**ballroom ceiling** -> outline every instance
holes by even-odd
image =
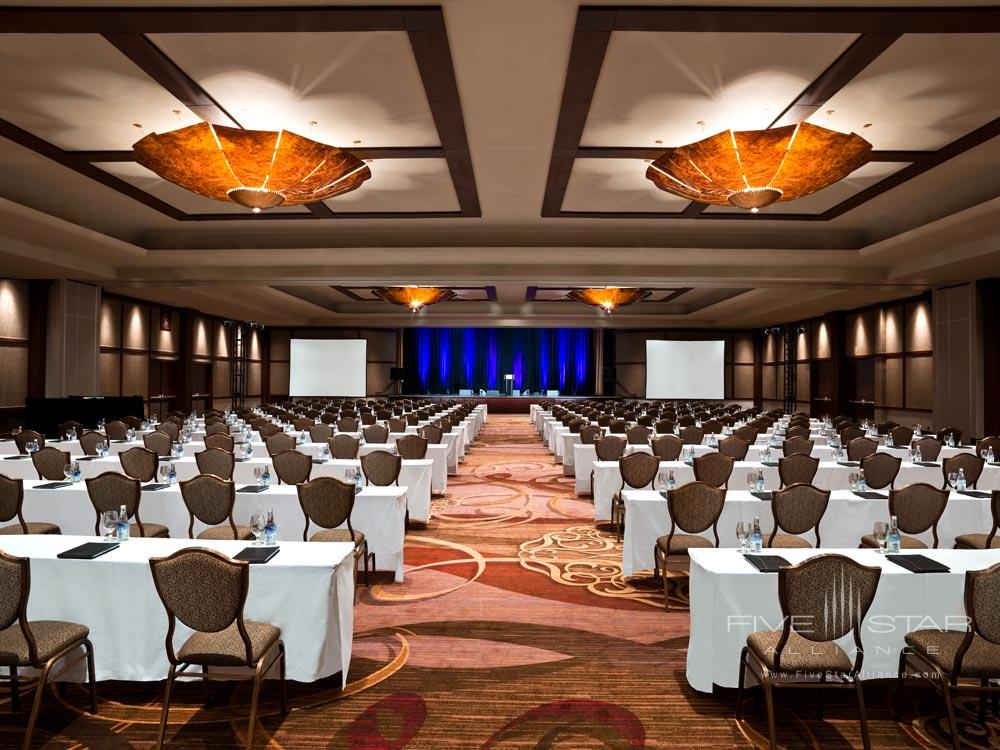
[[[832,13],[808,3],[687,2],[683,9],[647,4],[580,6],[567,0],[444,1],[440,6],[352,4],[348,8],[298,0],[288,3],[217,3],[73,2],[49,9],[14,3],[0,13],[0,275],[86,279],[123,294],[276,325],[483,325],[756,326],[912,295],[932,287],[1000,273],[1000,65],[1000,10],[978,2],[944,9],[918,2],[840,2]],[[202,121],[293,132],[352,150],[369,161],[373,176],[357,190],[317,204],[277,208],[260,215],[184,191],[132,161],[130,147],[140,137]],[[692,203],[657,189],[645,176],[646,163],[667,149],[729,129],[755,129],[801,121],[863,135],[874,147],[875,159],[825,190],[749,214],[740,209]],[[459,296],[415,316],[372,295],[373,287],[394,284],[451,285]],[[562,297],[574,286],[640,286],[654,290],[648,299],[608,316]]]

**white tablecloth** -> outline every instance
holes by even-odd
[[[669,533],[670,523],[666,500],[654,490],[627,490],[623,493],[626,508],[623,552],[623,573],[627,576],[642,570],[651,570],[654,565],[653,549],[657,539]],[[822,548],[849,548],[858,546],[862,536],[872,533],[874,521],[888,521],[888,500],[864,499],[847,490],[833,491],[826,513],[819,526]],[[974,498],[952,492],[938,527],[939,548],[952,548],[956,537],[962,534],[988,532],[992,525],[989,499]],[[720,545],[724,547],[737,547],[736,522],[759,518],[766,541],[774,526],[770,502],[760,500],[744,490],[729,490],[718,526]],[[933,534],[927,532],[917,536],[930,547],[933,543]],[[811,545],[815,544],[815,533],[809,532],[801,536]],[[710,529],[700,535],[715,542]]]
[[[403,550],[405,534],[405,487],[374,487],[366,486],[357,497],[351,519],[353,528],[364,533],[368,541],[369,551],[375,553],[377,569],[393,571],[397,581],[403,580]],[[64,534],[94,535],[96,514],[83,483],[57,489],[37,489],[44,481],[25,481],[23,513],[26,521],[45,521],[57,524]],[[278,538],[283,541],[301,541],[305,522],[294,485],[277,485],[261,493],[237,492],[233,518],[238,525],[248,526],[251,514],[273,509],[278,523]],[[190,518],[178,486],[142,492],[140,515],[143,523],[158,523],[168,527],[171,538],[187,538]],[[194,531],[195,536],[207,527],[195,520]],[[310,525],[310,534],[320,530],[316,525]]]
[[[430,514],[433,460],[428,458],[416,460],[403,459],[398,485],[405,489],[407,509],[411,520],[428,523]],[[254,468],[269,466],[274,484],[278,484],[277,476],[266,453],[256,453],[252,459],[236,461],[233,477],[240,484],[254,483]],[[349,468],[361,468],[360,460],[330,460],[321,464],[313,463],[311,477],[328,476],[345,479]],[[94,477],[107,471],[122,472],[120,458],[110,457],[79,461],[83,477]],[[14,478],[37,479],[37,474],[31,461],[20,459],[0,461],[0,473]],[[187,456],[173,460],[180,480],[190,479],[198,473],[196,458]],[[162,466],[167,459],[161,459]]]
[[[730,688],[738,686],[739,654],[748,635],[755,631],[780,629],[782,622],[777,592],[778,575],[758,572],[734,550],[696,550],[691,551],[690,596],[690,639],[687,655],[687,680],[696,691],[711,692],[713,684]],[[882,573],[877,592],[861,631],[865,657],[861,677],[865,679],[895,677],[906,632],[920,628],[965,629],[965,613],[963,601],[965,571],[985,568],[1000,561],[1000,551],[929,550],[919,553],[950,566],[951,572],[942,574],[913,574],[873,551],[855,549],[822,550],[784,549],[778,552],[793,565],[817,554],[833,552],[851,557],[862,564],[881,567]],[[849,635],[838,644],[853,655],[853,638]]]
[[[611,501],[615,493],[621,488],[622,481],[618,461],[594,461],[594,496],[595,518],[598,522],[610,520]],[[821,461],[812,484],[822,489],[841,490],[850,489],[849,474],[858,472],[858,467]],[[923,466],[903,461],[894,486],[898,488],[914,483],[925,482],[937,487],[943,487],[944,479],[941,466]],[[747,489],[747,472],[763,469],[765,479],[765,489],[772,490],[780,488],[780,479],[777,466],[764,466],[757,462],[736,462],[727,485],[729,489]],[[676,461],[672,462],[660,462],[661,470],[673,470],[676,482],[680,485],[694,480],[693,468],[687,463]],[[1000,489],[1000,467],[988,465],[984,470],[977,487],[982,490]]]
[[[29,620],[51,619],[77,622],[89,627],[95,655],[97,680],[155,681],[165,679],[169,667],[165,649],[167,615],[154,587],[148,558],[168,555],[186,546],[206,547],[233,556],[248,545],[242,541],[191,541],[184,539],[133,539],[97,560],[60,560],[55,555],[96,538],[79,536],[36,535],[1,537],[0,548],[13,555],[31,558],[31,591],[28,606]],[[244,618],[267,622],[280,627],[287,652],[287,678],[308,683],[340,672],[346,686],[353,639],[354,581],[353,544],[282,542],[280,552],[267,564],[250,566],[250,583]],[[192,632],[178,621],[174,642],[177,649]],[[66,679],[82,679],[80,668]]]

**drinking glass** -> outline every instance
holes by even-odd
[[[980,455],[983,460],[986,461],[988,457],[988,449],[983,449],[980,451]]]
[[[953,489],[957,487],[958,477],[959,477],[958,473],[953,471],[948,474],[947,479],[948,485]]]
[[[889,524],[884,521],[876,521],[873,525],[873,534],[879,546],[879,554],[885,554],[886,541],[889,529]]]
[[[158,469],[159,481],[161,483],[166,484],[168,480],[169,470],[169,465],[160,465]]]
[[[756,472],[751,470],[747,473],[746,480],[749,491],[754,491],[756,488]]]
[[[667,484],[667,474],[665,470],[662,470],[657,473],[656,478],[654,483],[654,487],[658,492],[662,492],[666,488]]]
[[[858,487],[859,479],[859,474],[853,472],[849,474],[849,481],[850,487],[852,491],[856,491]]]
[[[264,532],[265,522],[265,518],[263,514],[259,513],[251,514],[250,525],[250,529],[254,536],[255,540],[253,544],[257,546],[262,544],[261,538]]]
[[[263,467],[258,466],[254,468],[253,473],[254,479],[257,486],[261,486],[264,471]]]
[[[64,464],[63,473],[66,480],[71,480],[73,473],[73,468],[71,463]]]
[[[101,524],[104,531],[104,540],[109,541],[113,539],[112,535],[117,526],[118,518],[118,511],[114,510],[110,510],[102,513],[101,520]]]
[[[747,552],[747,541],[752,531],[750,523],[746,521],[738,521],[736,525],[736,534],[739,544],[740,553],[742,554]]]

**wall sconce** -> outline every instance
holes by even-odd
[[[160,330],[166,332],[170,332],[172,328],[171,317],[170,312],[160,312]]]

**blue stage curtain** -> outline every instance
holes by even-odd
[[[589,329],[425,328],[404,330],[404,370],[403,392],[417,394],[458,394],[460,390],[500,390],[506,374],[514,375],[514,390],[538,394],[557,389],[563,395],[591,395],[594,391],[594,332]]]

